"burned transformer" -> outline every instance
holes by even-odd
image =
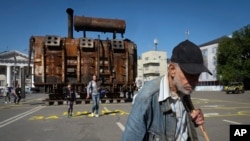
[[[67,8],[68,20],[68,37],[63,37],[51,35],[41,36],[32,36],[30,39],[30,48],[29,52],[30,60],[32,60],[33,66],[34,85],[43,92],[49,95],[49,100],[63,100],[64,98],[63,91],[65,86],[69,83],[71,83],[75,90],[80,95],[80,99],[86,99],[86,86],[91,79],[94,73],[101,80],[102,88],[107,90],[105,98],[113,100],[114,99],[119,99],[126,98],[125,94],[133,92],[134,83],[137,73],[137,48],[136,44],[128,39],[117,39],[115,34],[119,33],[123,36],[125,32],[126,24],[124,20],[116,19],[110,19],[79,16],[73,16],[73,9]],[[113,34],[113,38],[102,40],[99,35],[96,39],[86,37],[86,31],[102,32],[106,33],[108,32]],[[73,26],[76,31],[83,31],[83,37],[77,38],[73,38]]]

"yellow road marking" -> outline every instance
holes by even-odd
[[[34,116],[30,118],[28,119],[30,120],[40,120],[44,119],[44,116]]]
[[[48,117],[44,118],[46,119],[58,119],[60,117],[56,116],[50,116]]]

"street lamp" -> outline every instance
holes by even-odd
[[[221,88],[222,87],[221,84],[222,79],[222,75],[219,75],[219,87]]]
[[[186,38],[188,41],[189,37],[189,33],[190,35],[189,30],[188,30],[186,31],[185,32]]]
[[[158,40],[156,37],[154,40],[155,50],[157,50]]]

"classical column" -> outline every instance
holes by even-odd
[[[7,82],[5,82],[9,85],[7,86],[11,86],[11,66],[9,65],[5,66],[7,67],[7,71],[5,72],[7,72],[6,77],[7,81],[6,79]]]
[[[22,83],[26,84],[24,83],[26,82],[22,81],[22,74],[23,76],[22,71],[24,68],[24,66],[23,65],[19,65],[18,68],[18,76],[19,82],[19,86],[20,86],[24,85]]]
[[[20,79],[21,73],[21,67],[17,65],[16,68],[16,82],[17,80],[20,87],[21,84],[21,77]]]

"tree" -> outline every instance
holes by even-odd
[[[224,83],[228,83],[230,81],[246,81],[250,80],[250,29],[250,25],[248,25],[234,32],[233,33],[231,38],[226,37],[221,40],[220,39],[219,46],[217,52],[217,76],[222,76],[222,80]]]

